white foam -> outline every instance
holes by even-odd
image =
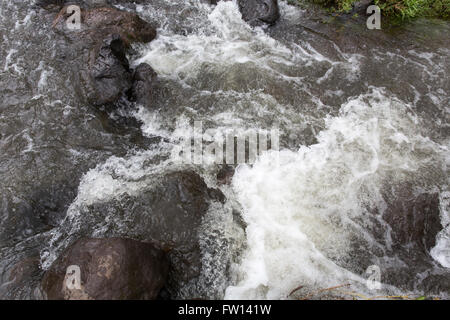
[[[219,3],[208,15],[209,24],[196,32],[188,35],[178,35],[161,28],[158,37],[143,49],[142,56],[133,63],[137,64],[145,62],[151,65],[159,75],[185,80],[189,78],[195,78],[203,71],[202,67],[212,65],[226,72],[232,65],[248,65],[255,69],[260,69],[273,76],[295,82],[301,83],[301,77],[289,75],[289,73],[280,71],[279,65],[283,65],[286,70],[296,65],[302,65],[318,61],[330,62],[330,67],[340,65],[347,71],[346,76],[352,77],[359,72],[359,55],[348,55],[341,53],[342,61],[332,61],[325,57],[308,44],[293,44],[290,48],[267,35],[261,27],[253,28],[243,21],[236,2],[232,1],[224,1]],[[298,14],[298,10],[290,9]]]
[[[427,166],[433,168],[436,164],[422,157],[415,149],[428,149],[438,164],[442,160],[436,153],[438,148],[417,134],[416,118],[408,115],[408,106],[395,99],[386,97],[383,90],[374,88],[371,93],[351,100],[341,107],[340,116],[327,118],[326,129],[317,135],[318,143],[309,147],[302,147],[296,152],[288,150],[265,153],[252,168],[245,166],[239,167],[233,179],[233,187],[237,198],[242,205],[244,218],[248,225],[247,236],[248,249],[241,264],[237,268],[236,278],[241,280],[226,290],[226,299],[285,299],[291,290],[300,285],[314,289],[334,286],[350,282],[364,290],[364,278],[339,266],[340,260],[348,255],[351,243],[356,240],[370,252],[372,247],[383,248],[367,231],[371,227],[373,214],[364,209],[368,206],[375,206],[381,197],[380,192],[386,170],[395,169],[399,176],[414,176],[419,166],[423,172]]]
[[[85,205],[106,201],[116,198],[125,193],[132,195],[138,194],[147,184],[146,178],[156,168],[146,166],[145,162],[153,157],[156,153],[153,149],[148,151],[138,152],[135,154],[124,158],[113,156],[109,158],[106,162],[89,171],[85,174],[80,182],[76,202]]]

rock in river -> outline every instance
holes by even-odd
[[[242,14],[243,19],[251,25],[258,25],[262,23],[266,23],[270,25],[275,23],[280,17],[279,9],[277,0],[238,0],[239,8]]]
[[[97,234],[101,228],[101,237],[109,238],[114,237],[127,237],[146,242],[156,243],[167,251],[167,256],[170,262],[170,268],[165,288],[170,298],[177,298],[177,293],[200,276],[202,265],[202,256],[199,232],[204,218],[210,206],[211,201],[218,202],[224,202],[224,196],[220,190],[209,188],[201,177],[193,171],[177,171],[166,174],[152,177],[152,187],[143,189],[137,194],[127,194],[104,201],[97,202],[83,208],[79,215],[81,229],[74,235],[71,242],[78,238],[78,234],[88,235]],[[70,237],[72,226],[70,220],[65,220],[60,228],[60,232],[69,232],[65,236]]]
[[[277,0],[238,0],[239,8],[242,14],[242,18],[246,21],[252,26],[259,25],[265,23],[271,25],[275,23],[280,17],[278,2]],[[215,5],[220,1],[218,0],[210,0],[210,3]],[[228,1],[230,0],[223,0]]]
[[[46,273],[42,281],[42,288],[48,299],[57,300],[61,299],[72,300],[88,299],[105,300],[142,299],[155,299],[158,295],[166,280],[168,269],[168,262],[164,252],[151,244],[123,238],[111,238],[107,239],[80,239],[72,245],[57,259]],[[79,275],[79,279],[75,278]]]
[[[149,42],[156,37],[156,29],[136,14],[107,7],[88,9],[81,9],[81,29],[69,29],[66,23],[71,14],[67,12],[68,7],[64,6],[53,21],[54,29],[65,36],[68,42],[60,49],[66,51],[68,56],[75,54],[82,59],[68,61],[68,64],[74,74],[78,74],[79,78],[80,94],[86,98],[89,103],[96,106],[109,105],[113,104],[122,96],[126,95],[133,85],[133,75],[126,57],[126,52],[132,42]]]

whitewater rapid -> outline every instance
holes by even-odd
[[[434,169],[445,166],[444,156],[449,150],[417,134],[417,120],[413,115],[407,116],[409,107],[395,98],[387,98],[384,91],[374,88],[372,92],[348,101],[341,109],[338,117],[331,117],[326,120],[326,129],[318,133],[318,143],[310,146],[301,146],[298,151],[285,150],[278,153],[265,153],[252,168],[245,166],[239,167],[233,181],[233,188],[243,208],[244,219],[248,223],[247,232],[248,249],[238,270],[243,280],[228,288],[226,294],[227,298],[279,299],[287,296],[297,285],[326,288],[355,281],[360,292],[364,292],[367,275],[352,274],[363,261],[342,262],[351,252],[351,246],[356,242],[373,257],[365,262],[368,267],[380,259],[392,245],[388,232],[390,228],[380,215],[374,215],[370,208],[383,208],[384,204],[381,191],[386,185],[417,178],[419,166],[422,174],[427,171],[432,175]],[[435,257],[447,262],[448,255],[441,249],[445,247],[445,235],[440,240],[434,249]],[[379,223],[386,232],[381,243],[371,233]],[[395,172],[394,180],[386,181],[391,172]],[[432,157],[423,157],[424,153],[438,156]],[[429,188],[433,188],[433,182],[429,180]],[[340,267],[339,263],[346,265],[347,269]],[[391,295],[399,292],[387,290]],[[444,210],[442,217],[449,216]]]
[[[411,88],[403,98],[377,84],[371,84],[363,74],[364,55],[358,53],[344,53],[334,44],[330,56],[314,48],[314,43],[290,43],[273,38],[262,28],[251,28],[241,19],[236,2],[221,2],[214,8],[198,1],[170,3],[161,0],[154,5],[137,5],[137,11],[143,18],[159,21],[158,37],[147,46],[137,45],[132,60],[134,66],[145,61],[154,68],[163,83],[170,87],[168,98],[151,111],[140,106],[132,115],[142,122],[142,132],[148,137],[163,137],[162,141],[151,150],[130,151],[125,157],[112,156],[85,174],[81,180],[77,196],[60,228],[53,229],[51,241],[41,256],[44,268],[50,266],[58,254],[82,228],[87,219],[83,208],[96,203],[111,201],[125,194],[134,195],[146,188],[157,186],[157,175],[181,169],[193,169],[200,173],[210,187],[220,187],[228,199],[225,204],[213,203],[203,223],[201,241],[204,254],[201,280],[194,288],[180,293],[179,298],[191,298],[195,295],[229,299],[286,299],[294,288],[305,286],[305,295],[315,290],[350,283],[354,291],[367,295],[397,294],[405,291],[392,285],[383,285],[381,290],[371,291],[367,288],[365,271],[370,265],[387,266],[405,265],[402,259],[391,252],[390,226],[383,220],[382,213],[386,206],[381,193],[390,185],[413,183],[417,193],[440,192],[442,229],[431,254],[438,266],[450,268],[450,231],[448,205],[448,140],[430,138],[415,107],[421,95],[428,95],[437,108],[443,108],[449,92],[426,60],[434,64],[437,56],[410,52],[418,60],[409,60],[398,53],[381,52],[372,60],[388,61],[398,59],[411,68],[416,68],[425,81],[438,81],[436,88]],[[215,178],[217,166],[185,164],[176,157],[182,138],[187,136],[194,120],[223,132],[231,128],[243,134],[250,128],[268,130],[275,126],[281,129],[281,151],[266,151],[251,165],[239,165],[230,186],[218,186]],[[195,12],[182,21],[181,31],[174,28],[172,17],[157,10],[159,4],[178,6]],[[101,236],[112,227],[125,233],[127,228],[118,217],[108,217],[108,221],[100,222],[91,236]],[[287,22],[300,20],[304,11],[280,2],[282,18]],[[246,225],[245,234],[233,219],[233,211],[239,211]],[[209,246],[214,246],[216,255],[210,255]],[[44,88],[47,80],[44,76],[39,83]],[[354,92],[342,83],[350,83]]]

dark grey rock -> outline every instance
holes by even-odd
[[[157,31],[148,23],[144,21],[135,14],[111,8],[104,7],[91,9],[81,9],[82,26],[80,30],[69,30],[65,24],[68,17],[65,6],[56,17],[53,23],[55,31],[64,34],[68,41],[63,51],[75,51],[83,59],[71,61],[71,67],[74,73],[79,75],[79,91],[81,95],[86,97],[88,103],[96,106],[111,105],[118,101],[121,96],[125,96],[132,86],[133,78],[126,56],[126,52],[132,42],[148,42],[154,39]]]
[[[132,88],[131,95],[131,100],[148,108],[150,108],[152,104],[153,98],[154,87],[157,75],[151,66],[145,63],[141,63],[143,64],[138,65],[134,71]]]
[[[270,25],[275,23],[280,17],[279,9],[277,0],[238,0],[239,8],[242,14],[243,19],[251,25],[258,25],[262,23],[266,23]]]

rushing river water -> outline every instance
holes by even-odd
[[[49,17],[29,1],[2,1],[0,9],[0,107],[0,220],[1,296],[8,298],[40,298],[37,287],[43,272],[37,271],[19,288],[10,289],[8,267],[25,258],[37,257],[45,270],[67,245],[80,236],[124,236],[140,238],[130,213],[117,209],[125,195],[132,196],[157,187],[159,177],[168,172],[191,169],[199,173],[211,187],[220,187],[228,200],[223,204],[212,202],[200,230],[202,261],[201,274],[195,281],[181,284],[171,298],[238,298],[285,299],[294,288],[303,285],[304,295],[319,289],[350,283],[352,291],[366,296],[427,293],[446,298],[450,291],[450,229],[448,175],[449,145],[450,61],[449,22],[420,20],[390,32],[365,29],[365,19],[337,18],[324,24],[324,14],[280,3],[281,19],[271,28],[252,28],[242,21],[236,2],[220,2],[216,7],[194,0],[154,0],[148,5],[125,5],[118,8],[135,11],[143,18],[158,25],[158,37],[147,45],[135,45],[130,60],[133,66],[146,61],[159,74],[158,88],[152,110],[139,106],[127,115],[139,120],[141,130],[113,125],[80,101],[65,64],[70,63],[60,57],[56,43],[64,40],[49,31]],[[280,151],[267,151],[252,165],[239,165],[230,185],[217,185],[218,165],[185,163],[173,155],[195,121],[202,121],[205,130],[212,127],[222,133],[231,128],[243,135],[250,129],[269,130],[275,127],[280,130]],[[439,205],[440,230],[429,253],[417,252],[417,247],[398,246],[391,236],[392,226],[383,219],[383,212],[395,201],[411,202],[426,194],[435,194]],[[380,267],[383,287],[372,292],[366,285],[366,268],[372,265]]]

